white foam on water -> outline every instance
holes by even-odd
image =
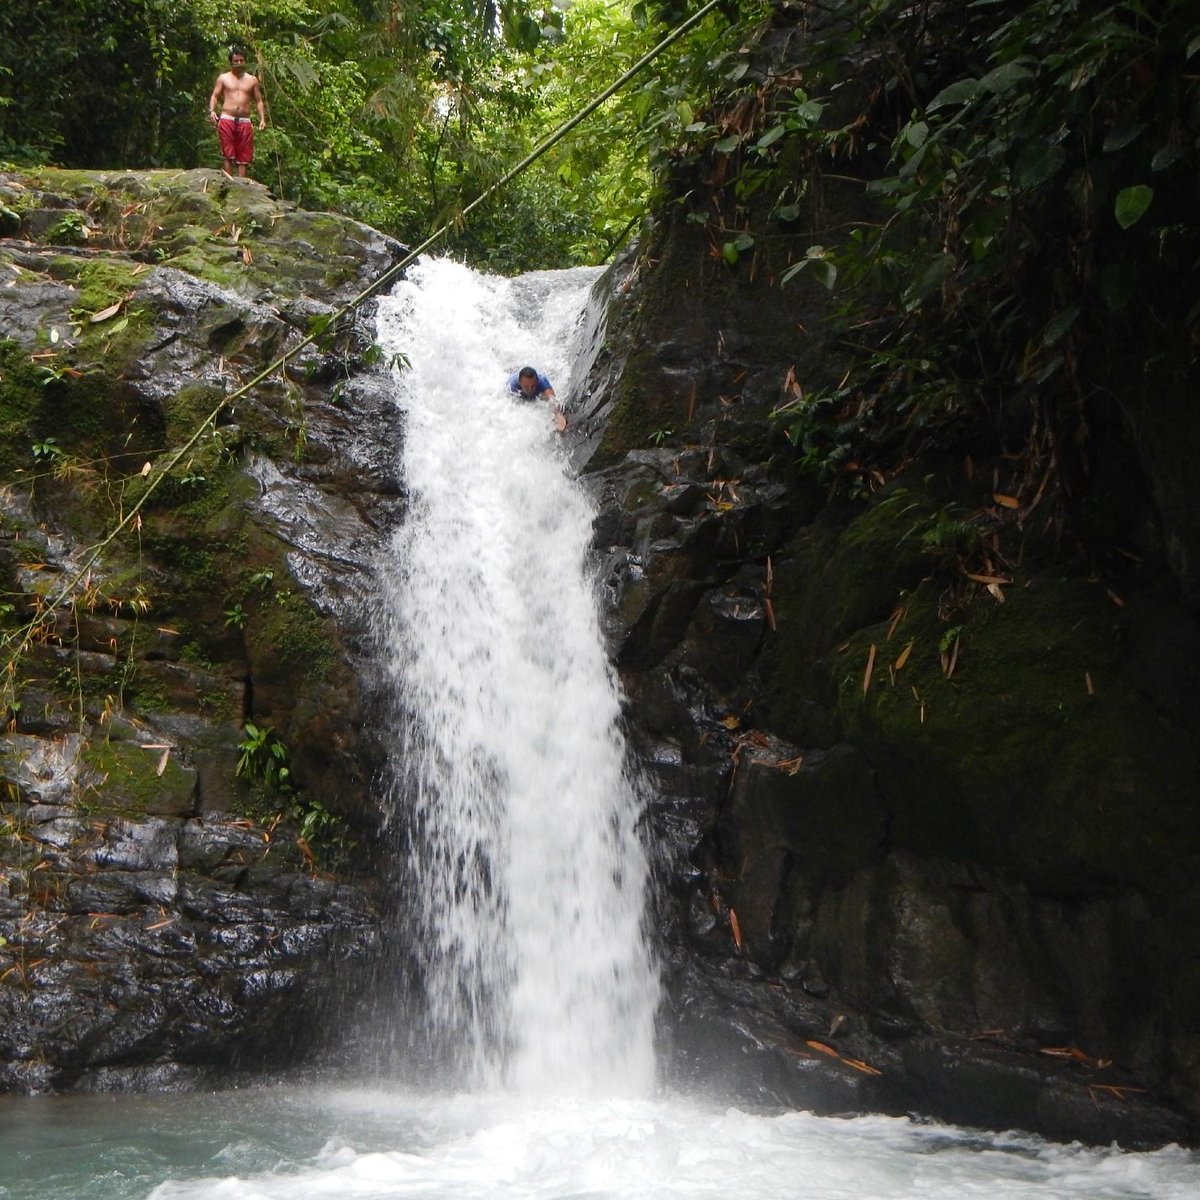
[[[349,1093],[325,1096],[326,1120],[343,1125],[369,1111],[373,1137],[390,1119],[398,1131],[393,1145],[367,1145],[339,1133],[309,1161],[277,1174],[244,1179],[217,1178],[164,1183],[151,1193],[153,1200],[313,1200],[335,1196],[355,1200],[413,1197],[431,1200],[693,1200],[707,1196],[743,1200],[1103,1200],[1195,1200],[1200,1184],[1200,1159],[1176,1147],[1142,1154],[1050,1144],[1029,1135],[985,1135],[893,1117],[821,1118],[802,1113],[756,1114],[675,1100],[540,1101],[508,1095],[465,1095],[445,1098]]]

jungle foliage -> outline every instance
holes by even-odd
[[[805,68],[770,81],[753,123],[709,133],[742,192],[760,188],[774,228],[796,219],[798,199],[819,176],[857,176],[875,206],[875,220],[854,222],[825,244],[808,245],[778,275],[785,292],[802,275],[828,287],[846,369],[836,386],[794,387],[778,415],[806,461],[842,482],[870,488],[930,446],[968,445],[983,426],[1008,457],[999,501],[1022,518],[1045,500],[1055,523],[1071,516],[1103,436],[1110,448],[1160,395],[1179,391],[1193,370],[1200,341],[1200,227],[1195,210],[1200,151],[1200,31],[1188,0],[1059,0],[902,3],[898,0],[849,0],[823,13]],[[731,261],[756,247],[749,221],[741,234],[723,234]]]
[[[684,6],[605,0],[71,0],[53,7],[35,0],[10,0],[0,8],[0,160],[91,168],[220,165],[205,105],[231,44],[243,47],[268,99],[269,128],[258,137],[254,175],[281,196],[310,208],[343,211],[412,243],[447,221],[658,40],[666,27],[688,15]],[[594,122],[537,164],[506,195],[460,230],[452,248],[496,270],[565,265],[603,260],[645,210],[653,153],[679,122],[678,99],[686,89],[707,86],[697,67],[723,38],[737,40],[738,3],[730,3],[727,17],[714,16],[627,95],[613,100]],[[749,18],[763,11],[762,0],[743,0]]]

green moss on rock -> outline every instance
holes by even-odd
[[[263,665],[264,673],[276,675],[284,673],[300,676],[310,682],[318,682],[325,678],[335,658],[334,644],[325,622],[305,598],[293,592],[287,592],[261,610],[249,624],[247,642],[254,659]]]
[[[168,815],[175,816],[191,815],[195,807],[197,779],[195,771],[178,763],[174,754],[128,742],[105,740],[91,743],[81,754],[82,761],[92,771],[95,781],[81,796],[83,806],[97,812],[110,812],[124,816]]]
[[[959,857],[967,853],[1015,872],[1040,889],[1133,882],[1152,890],[1179,882],[1180,865],[1200,852],[1200,836],[1194,816],[1194,778],[1200,763],[1196,750],[1182,753],[1181,732],[1154,709],[1121,672],[1121,614],[1099,587],[1081,579],[1040,576],[1008,590],[1003,605],[984,597],[944,619],[939,615],[936,590],[928,584],[906,600],[904,617],[891,632],[882,625],[857,632],[838,661],[837,711],[847,732],[873,758],[886,793],[924,797],[895,810],[892,829],[898,839],[923,853]],[[870,687],[862,692],[871,645],[877,649]]]

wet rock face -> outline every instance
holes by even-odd
[[[379,919],[373,891],[315,873],[335,842],[356,842],[365,861],[378,817],[370,786],[382,753],[371,732],[369,599],[376,554],[403,503],[395,466],[399,430],[386,365],[374,363],[369,311],[358,313],[233,404],[225,399],[398,259],[404,248],[355,222],[277,205],[260,185],[232,185],[217,172],[46,173],[0,176],[0,200],[20,221],[0,238],[0,403],[1,561],[12,662],[0,773],[0,1089],[159,1086],[239,1064],[293,1062],[319,1041],[323,1007],[379,945]],[[81,573],[81,561],[197,431],[185,456],[143,505],[137,520]],[[274,740],[242,763],[247,720]],[[64,602],[23,641],[22,628],[67,584]],[[271,743],[282,749],[289,785],[271,790]]]
[[[6,971],[0,994],[0,1089],[15,1091],[142,1088],[218,1081],[228,1069],[286,1065],[314,1049],[332,999],[379,947],[378,914],[361,890],[310,874],[292,841],[271,842],[244,820],[187,818],[113,819],[50,817],[35,806],[7,804],[0,819],[21,837],[22,861],[8,861],[9,887],[0,904]]]
[[[609,636],[626,693],[629,730],[646,777],[663,896],[658,923],[666,950],[672,1056],[684,1078],[829,1112],[872,1108],[1131,1146],[1198,1139],[1197,915],[1200,911],[1200,824],[1195,819],[1197,630],[1172,578],[1148,564],[1105,586],[1041,549],[1002,598],[957,587],[921,546],[954,481],[922,464],[875,494],[850,502],[813,485],[753,394],[731,400],[733,377],[761,380],[818,352],[803,334],[781,332],[778,291],[708,260],[672,218],[636,267],[617,268],[606,344],[583,391],[578,451],[598,507],[594,536]],[[678,295],[689,320],[675,326],[667,294]],[[736,354],[717,334],[737,328]],[[979,505],[965,482],[957,503]],[[602,431],[587,422],[608,410]]]

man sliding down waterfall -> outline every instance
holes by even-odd
[[[507,379],[507,389],[527,400],[544,400],[552,405],[554,429],[561,433],[566,429],[567,421],[563,409],[556,402],[555,391],[549,379],[530,366],[525,366]]]

